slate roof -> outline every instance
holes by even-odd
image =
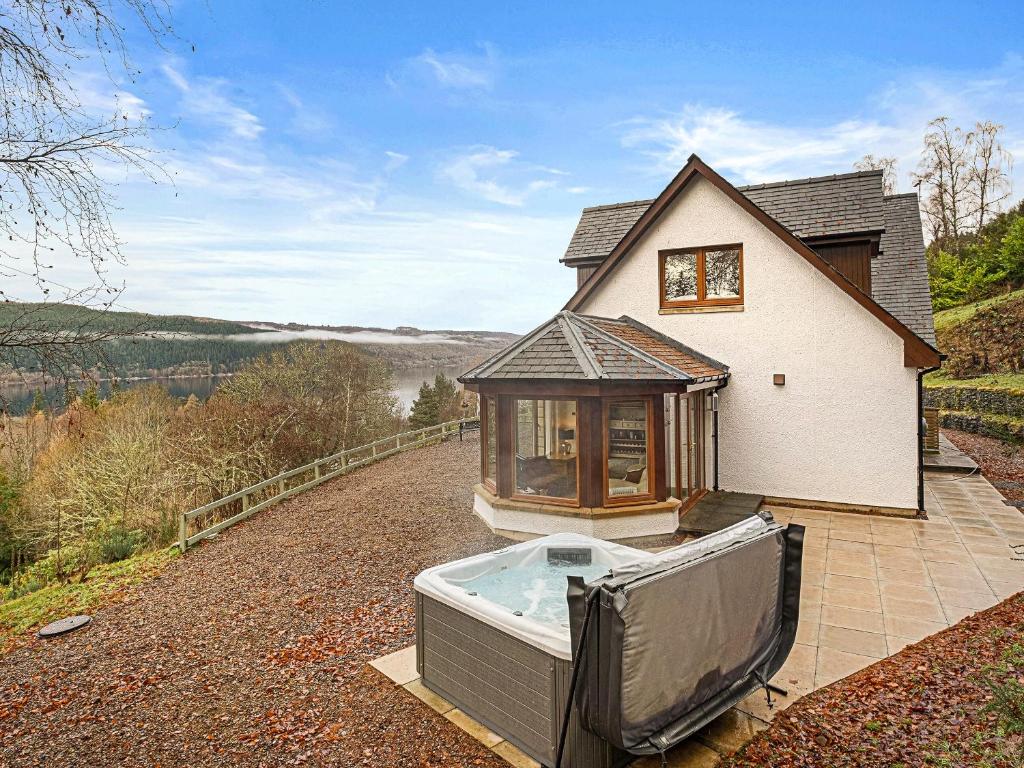
[[[740,192],[801,239],[856,233],[882,233],[879,256],[872,261],[872,298],[925,341],[934,346],[935,340],[924,246],[916,194],[884,196],[881,171],[864,171],[773,183],[736,187]],[[571,267],[586,262],[596,265],[604,260],[654,201],[649,199],[624,203],[585,208],[562,261]]]
[[[881,238],[880,255],[872,261],[872,297],[925,341],[935,347],[936,342],[924,244],[917,193],[884,196],[885,230]]]
[[[885,228],[882,174],[880,170],[843,174],[737,187],[740,192],[801,239],[840,234],[880,232]],[[583,260],[599,261],[609,254],[654,200],[641,200],[631,202],[585,208],[562,261],[568,263]]]
[[[570,381],[602,380],[633,381],[678,381],[693,383],[728,378],[728,367],[627,317],[616,319],[586,316],[563,311],[522,339],[461,376],[460,381],[523,379],[552,379]]]
[[[840,234],[879,232],[884,229],[883,190],[883,172],[877,170],[737,187],[740,192],[801,239]]]
[[[609,254],[653,202],[653,200],[642,200],[631,202],[583,208],[581,216],[562,261],[566,263],[583,260],[599,261]]]

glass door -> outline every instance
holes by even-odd
[[[669,486],[671,494],[686,504],[696,500],[706,490],[705,479],[705,432],[706,408],[704,391],[687,394],[666,395],[666,431],[668,464],[670,473]]]

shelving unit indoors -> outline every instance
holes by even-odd
[[[609,409],[608,427],[609,431],[609,458],[634,459],[642,460],[646,458],[648,438],[648,424],[645,404],[639,403],[635,405],[612,405]]]

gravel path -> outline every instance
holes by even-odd
[[[249,765],[502,766],[507,765],[455,727],[365,665],[368,661],[414,642],[412,577],[426,566],[500,547],[507,542],[492,535],[471,513],[471,486],[477,475],[479,443],[473,438],[404,453],[291,499],[190,552],[125,601],[98,612],[90,628],[50,643],[35,642],[0,659],[0,765],[114,766]]]

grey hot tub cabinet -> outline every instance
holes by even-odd
[[[571,672],[571,662],[551,655],[487,624],[417,592],[416,597],[417,644],[417,669],[426,687],[452,702],[468,714],[545,766],[554,766],[556,749]],[[568,768],[615,768],[626,765],[633,756],[616,749],[599,737],[580,728],[574,711],[571,720],[563,767]]]
[[[561,768],[619,768],[640,754],[662,753],[749,695],[778,671],[793,645],[798,617],[803,530],[799,525],[783,529],[767,516],[759,531],[750,531],[760,523],[741,523],[679,552],[668,553],[656,564],[586,584],[572,576],[568,593],[574,653],[581,636],[587,595],[595,595]],[[561,723],[570,688],[572,664],[416,591],[417,668],[425,686],[444,697],[545,766],[554,766]]]

